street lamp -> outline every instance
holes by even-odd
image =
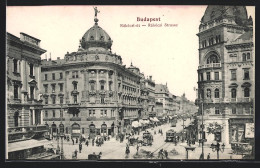
[[[64,133],[64,124],[63,126],[62,121],[59,126],[60,130],[61,146],[61,154],[60,152],[61,156],[61,160],[64,160],[63,145],[63,141]]]
[[[220,150],[223,154],[225,147],[224,143],[220,146],[219,142],[215,143],[217,144],[212,143],[210,149],[211,147],[213,152],[217,151],[217,158],[219,161],[219,152]]]

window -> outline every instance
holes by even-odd
[[[34,73],[33,68],[34,68],[33,64],[30,64],[30,76],[33,76]]]
[[[101,90],[104,90],[104,83],[101,83]]]
[[[104,116],[107,116],[107,110],[104,110]]]
[[[93,110],[93,118],[95,115],[95,110]]]
[[[104,101],[104,96],[101,96],[101,104],[102,104],[106,103]]]
[[[207,89],[207,98],[211,98],[211,90],[209,89]]]
[[[61,108],[60,113],[60,117],[63,118],[63,110]]]
[[[60,92],[63,92],[63,84],[62,83],[58,84],[60,85]]]
[[[203,78],[203,73],[200,73],[201,81],[205,80]]]
[[[250,97],[250,92],[249,88],[245,88],[244,91],[244,97]]]
[[[220,35],[217,35],[216,38],[216,43],[219,43],[220,41]]]
[[[14,99],[18,99],[18,85],[14,85]]]
[[[207,80],[210,80],[210,72],[206,72],[207,78]]]
[[[244,80],[249,80],[250,79],[249,74],[249,69],[244,69]]]
[[[55,73],[52,73],[52,80],[55,80]]]
[[[242,61],[247,61],[246,53],[243,53],[242,56]]]
[[[56,104],[56,97],[54,95],[52,98],[52,104]]]
[[[94,91],[95,89],[95,84],[96,83],[92,82],[90,84],[91,91]]]
[[[91,109],[90,111],[89,109],[89,115],[91,118],[92,113]]]
[[[250,53],[247,53],[247,60],[250,60]]]
[[[112,82],[109,82],[109,91],[113,90],[112,89]]]
[[[215,114],[220,114],[219,107],[215,107]]]
[[[14,126],[17,127],[18,127],[19,123],[19,112],[17,110],[14,114]]]
[[[231,98],[236,98],[236,89],[234,87],[231,91]]]
[[[63,79],[63,73],[60,73],[60,79]]]
[[[232,109],[232,114],[236,114],[236,108],[234,106]]]
[[[74,82],[73,84],[74,90],[77,90],[77,83]]]
[[[17,73],[18,71],[16,70],[18,70],[17,66],[18,68],[17,63],[18,62],[15,58],[13,61],[13,68],[14,68],[13,72]]]
[[[215,98],[219,98],[219,89],[216,88],[215,91]]]
[[[219,80],[219,72],[214,72],[215,76],[215,80]]]
[[[63,97],[60,97],[60,104],[63,104]]]
[[[54,94],[55,90],[55,84],[50,85],[52,86],[52,91]]]
[[[72,74],[72,78],[78,78],[78,71],[74,71]]]
[[[45,118],[48,118],[48,111],[45,111]]]
[[[48,80],[48,76],[49,75],[45,74],[45,80]]]
[[[100,115],[102,118],[103,116],[103,110],[101,110]]]
[[[53,118],[55,118],[55,110],[51,111],[53,112]]]
[[[45,97],[45,104],[48,104],[48,97]]]
[[[82,134],[84,134],[84,128],[82,128]]]
[[[30,88],[30,97],[32,101],[34,98],[34,87],[32,85]]]
[[[48,84],[44,84],[45,93],[49,92],[48,91]]]
[[[74,104],[77,104],[77,95],[74,95],[73,97],[74,101]]]
[[[217,56],[215,55],[210,55],[208,59],[207,60],[207,64],[215,63],[219,63],[219,60]]]
[[[236,70],[231,70],[231,80],[236,80]]]

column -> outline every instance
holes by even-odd
[[[41,113],[40,118],[40,124],[43,124],[43,115],[44,111],[42,110],[40,110],[40,115]]]
[[[34,68],[38,69],[37,70],[37,74],[34,75],[37,75],[37,82],[39,90],[41,87],[41,70],[40,66],[36,65],[38,66]],[[40,89],[39,92],[41,91]],[[37,96],[38,96],[38,95],[37,94]]]
[[[229,126],[228,119],[226,119],[224,120],[223,135],[223,139],[222,137],[223,141],[224,145],[225,143],[225,148],[231,148],[231,145],[229,143]]]
[[[21,71],[20,71],[22,83],[23,85],[22,86],[22,90],[26,90],[27,86],[27,82],[25,80],[26,73],[25,72],[26,70],[25,65],[26,67],[25,62],[23,59],[21,62]]]
[[[33,126],[35,123],[35,109],[31,110],[33,111]]]

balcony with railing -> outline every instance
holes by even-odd
[[[76,116],[71,118],[70,117],[70,121],[81,121],[81,118]]]
[[[243,98],[226,98],[225,97],[224,102],[231,103],[246,103],[253,102],[253,98],[247,97]]]
[[[198,69],[213,68],[221,68],[221,63],[212,63],[210,64],[206,64],[198,66]]]

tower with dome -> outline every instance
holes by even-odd
[[[200,120],[199,123],[202,123],[201,113],[204,117],[204,133],[202,133],[202,127],[199,126],[200,131],[199,136],[206,139],[209,145],[213,141],[217,141],[223,143],[228,147],[232,147],[237,143],[247,143],[251,145],[252,137],[247,137],[247,126],[254,123],[254,103],[255,83],[254,78],[255,62],[255,58],[253,36],[253,24],[252,17],[247,15],[247,11],[245,6],[214,6],[209,5],[206,10],[201,20],[199,27],[199,32],[197,35],[199,38],[199,53],[198,82],[198,88],[199,96],[197,101],[199,105]]]

